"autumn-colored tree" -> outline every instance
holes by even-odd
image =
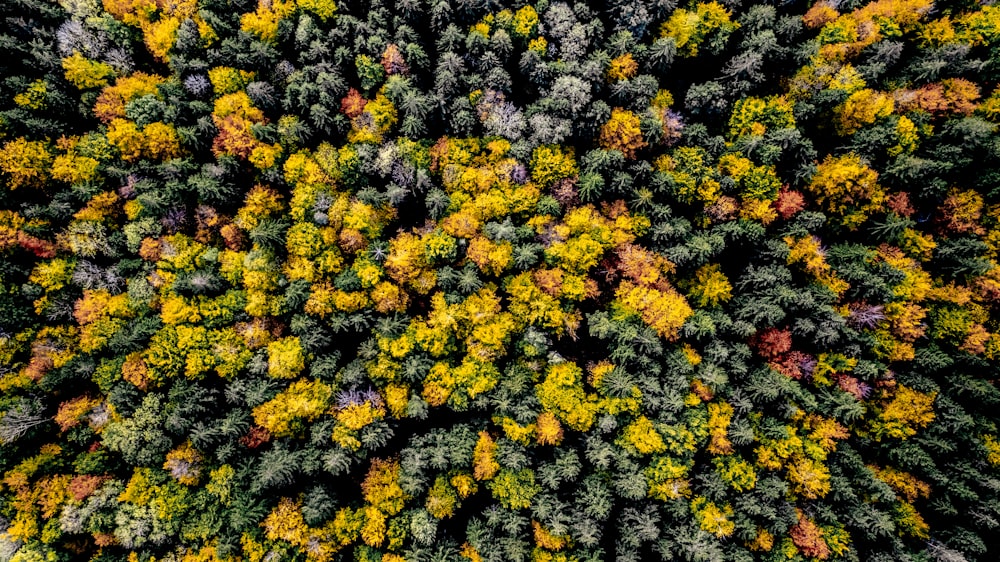
[[[12,190],[22,187],[42,187],[49,174],[49,169],[53,158],[44,143],[36,141],[29,141],[23,137],[6,142],[0,150],[0,170],[5,178],[7,187]]]
[[[789,534],[795,546],[800,552],[806,556],[822,560],[829,558],[831,551],[829,547],[823,538],[824,534],[822,529],[812,520],[808,518],[800,511],[798,513],[798,522],[790,529]]]
[[[669,19],[662,25],[661,32],[662,36],[673,39],[678,49],[687,56],[694,56],[698,54],[701,46],[710,35],[716,35],[726,37],[739,27],[738,23],[732,22],[730,12],[717,2],[697,3],[693,10],[681,9],[675,10]]]
[[[635,76],[638,70],[638,64],[631,53],[627,53],[611,60],[606,73],[609,81],[613,83],[629,79]]]
[[[976,84],[966,79],[959,78],[955,79],[945,79],[940,82],[926,85],[916,90],[905,90],[895,94],[898,103],[904,111],[916,108],[935,114],[957,113],[963,115],[968,115],[977,108],[976,102],[980,97],[980,91]]]
[[[868,89],[861,89],[851,94],[845,102],[837,108],[837,129],[839,134],[844,135],[853,134],[863,127],[870,125],[880,118],[887,117],[893,112],[894,104],[892,97],[886,94]]]
[[[881,208],[886,203],[886,193],[878,183],[878,174],[862,162],[861,158],[853,153],[838,157],[828,156],[819,165],[816,173],[807,187],[817,204],[840,219],[847,227],[854,228],[863,222],[869,214]]]
[[[601,128],[599,143],[603,149],[610,150],[618,150],[627,158],[631,159],[636,156],[637,151],[647,146],[641,133],[639,117],[630,111],[616,108],[612,111],[611,118]]]

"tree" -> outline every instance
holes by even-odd
[[[43,142],[29,141],[22,137],[5,143],[0,151],[0,169],[7,178],[7,187],[12,190],[22,187],[42,187],[49,174],[48,170],[52,161],[52,156]]]
[[[647,146],[641,133],[639,117],[633,113],[616,107],[612,112],[610,120],[601,127],[599,143],[606,150],[618,150],[628,159],[634,159],[637,151]]]
[[[5,411],[0,419],[0,442],[7,444],[15,442],[34,428],[49,421],[49,417],[43,414],[44,407],[40,402],[22,399]]]
[[[163,397],[157,394],[147,394],[131,417],[111,422],[104,429],[101,440],[108,448],[121,454],[124,459],[131,464],[140,466],[154,464],[170,449],[171,441],[164,431]]]
[[[855,228],[865,220],[869,214],[880,209],[886,200],[885,190],[877,183],[878,173],[863,163],[859,156],[851,154],[840,157],[827,156],[819,166],[807,188],[817,204],[832,214],[839,217],[842,223],[850,228]]]

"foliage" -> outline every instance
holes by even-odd
[[[988,2],[889,0],[794,2],[287,0],[19,0],[0,4],[0,433],[0,561],[540,560],[987,561],[1000,551],[1000,391],[1000,65],[1000,8]]]

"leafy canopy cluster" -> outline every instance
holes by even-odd
[[[0,4],[0,389],[0,562],[71,561],[639,561],[988,561],[1000,550],[1000,65],[1000,7],[946,0],[743,1],[195,0],[14,0]]]

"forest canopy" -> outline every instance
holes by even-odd
[[[534,561],[988,562],[1000,554],[1000,6],[968,0],[337,0],[6,0],[0,8],[0,562]]]

